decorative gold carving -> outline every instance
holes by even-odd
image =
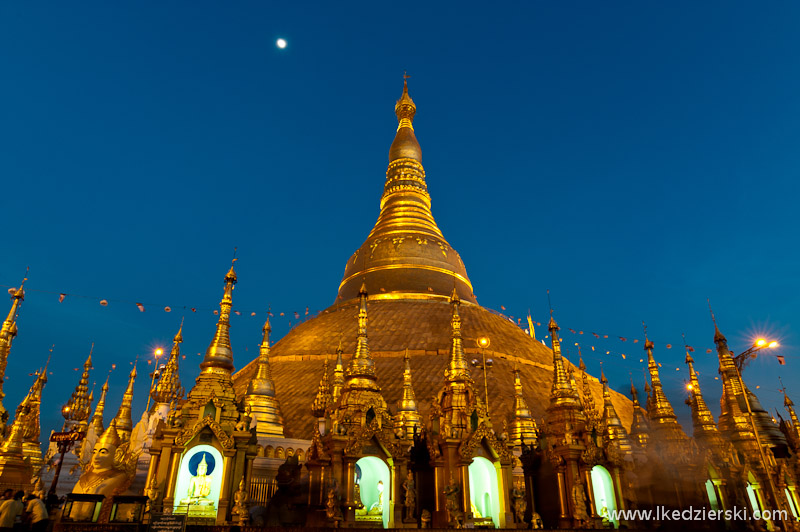
[[[466,461],[471,461],[476,450],[485,439],[489,447],[498,457],[501,462],[505,462],[512,463],[513,455],[509,452],[508,447],[498,440],[494,433],[489,427],[487,423],[483,422],[479,426],[459,447],[459,455]]]
[[[236,446],[233,438],[209,415],[194,423],[192,426],[185,429],[175,438],[176,445],[185,445],[190,441],[202,430],[208,426],[218,439],[223,448],[228,449],[232,449]]]

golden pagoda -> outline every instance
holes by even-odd
[[[662,453],[666,453],[677,457],[685,454],[685,444],[687,437],[679,423],[672,407],[663,390],[659,373],[659,367],[653,355],[654,344],[645,335],[645,351],[647,352],[648,368],[651,392],[649,396],[648,409],[648,417],[653,441],[657,442]]]
[[[689,369],[690,380],[687,386],[689,397],[686,402],[691,407],[693,426],[693,438],[700,446],[709,450],[717,457],[722,460],[727,454],[727,444],[718,429],[713,416],[703,398],[698,378],[694,366],[694,360],[687,348],[685,361]]]
[[[650,436],[650,428],[646,410],[641,407],[638,398],[638,393],[631,378],[631,396],[633,404],[633,419],[629,433],[635,444],[642,449],[647,449]]]
[[[398,428],[404,432],[406,438],[411,439],[422,426],[422,418],[418,411],[416,396],[413,389],[411,372],[410,357],[407,350],[404,358],[405,366],[403,373],[403,394],[402,398],[397,404],[397,412],[396,421]]]
[[[40,437],[41,433],[40,414],[43,388],[47,382],[47,371],[50,360],[49,356],[44,368],[34,372],[35,378],[34,382],[25,398],[16,410],[15,418],[25,420],[22,436],[23,440],[23,454],[32,466],[34,475],[38,475],[44,462],[41,450]]]
[[[13,300],[11,308],[6,318],[0,327],[0,426],[5,426],[10,415],[3,405],[3,399],[5,395],[3,391],[3,383],[5,379],[5,373],[12,342],[17,333],[16,319],[21,304],[25,297],[24,284],[27,279],[24,278],[18,289],[13,289]]]
[[[116,430],[123,443],[129,440],[133,429],[132,411],[131,409],[132,405],[134,384],[137,375],[136,364],[135,362],[129,376],[128,383],[125,391],[118,411],[114,419],[116,423]]]
[[[256,422],[256,431],[259,437],[283,437],[283,420],[280,410],[280,404],[276,396],[275,386],[272,377],[269,360],[269,346],[271,329],[269,319],[267,319],[263,327],[263,335],[258,362],[258,370],[255,376],[248,386],[244,401],[245,405],[250,408]]]
[[[105,407],[105,403],[108,390],[109,389],[108,382],[109,377],[107,376],[106,380],[101,389],[101,395],[95,408],[94,414],[92,416],[90,424],[94,428],[96,435],[101,435],[105,431],[103,418]]]
[[[511,442],[515,445],[519,445],[524,442],[533,443],[538,437],[538,431],[537,426],[527,402],[523,394],[523,387],[519,368],[515,368],[513,372],[514,378],[514,415],[509,425]]]

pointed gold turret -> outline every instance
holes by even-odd
[[[651,424],[651,428],[654,439],[661,445],[669,447],[671,451],[682,452],[686,450],[680,448],[684,443],[687,437],[678,423],[674,411],[663,390],[658,369],[658,365],[653,356],[654,344],[645,335],[645,348],[648,359],[648,370],[650,378],[651,395],[648,406],[648,417]]]
[[[263,334],[259,352],[258,365],[256,375],[248,386],[244,401],[245,405],[249,407],[256,420],[256,429],[258,437],[284,437],[283,420],[280,409],[280,404],[277,398],[269,361],[270,337],[271,328],[269,319],[267,319],[262,329]]]
[[[220,304],[220,312],[215,335],[206,351],[204,359],[200,365],[202,373],[220,373],[230,375],[234,368],[232,348],[230,342],[229,332],[230,326],[230,314],[232,306],[232,292],[237,281],[233,263],[224,278],[225,284],[224,294]]]
[[[173,340],[173,346],[168,360],[155,387],[151,393],[151,397],[156,405],[161,404],[169,404],[175,401],[182,399],[184,393],[184,389],[180,382],[179,371],[180,345],[183,341],[182,334],[182,322],[179,330]]]
[[[551,390],[551,396],[550,407],[561,406],[566,406],[572,409],[578,410],[582,410],[582,406],[576,390],[570,381],[569,376],[565,370],[558,333],[560,329],[552,315],[548,326],[550,333],[552,343],[554,375]]]
[[[367,239],[346,264],[344,276],[339,288],[339,301],[357,298],[359,284],[366,281],[376,294],[381,289],[377,297],[396,297],[400,294],[414,294],[415,298],[446,298],[456,283],[459,296],[465,301],[476,303],[466,270],[458,254],[444,238],[434,219],[431,209],[431,199],[427,189],[420,147],[415,135],[413,124],[416,107],[408,92],[407,82],[404,82],[403,92],[395,107],[398,123],[396,135],[389,152],[389,161],[379,217]]]
[[[604,404],[601,422],[604,446],[616,446],[621,451],[626,454],[632,452],[632,443],[627,432],[622,424],[613,404],[607,379],[601,367],[601,382],[603,386],[603,402]]]
[[[339,402],[336,406],[336,416],[340,424],[354,426],[362,426],[367,423],[367,419],[387,411],[387,407],[378,384],[373,360],[371,356],[368,343],[367,326],[368,319],[367,308],[368,296],[366,286],[362,283],[359,293],[359,305],[356,346],[355,351],[347,366],[345,373],[345,381]],[[373,412],[367,416],[368,411]]]
[[[538,428],[527,403],[524,397],[519,368],[515,367],[513,371],[514,379],[514,416],[509,426],[511,442],[515,445],[519,445],[524,442],[530,444],[538,438]]]
[[[44,368],[34,373],[35,380],[24,400],[17,408],[15,418],[24,419],[23,434],[23,453],[26,459],[30,460],[34,472],[38,472],[43,464],[40,439],[41,428],[40,421],[40,414],[43,388],[47,382],[47,371],[50,360],[49,356]]]
[[[446,371],[447,379],[451,381],[471,381],[471,377],[469,373],[466,357],[463,346],[463,342],[461,334],[461,320],[459,311],[460,303],[460,299],[455,289],[454,289],[451,295],[452,316],[451,323],[451,347],[448,367]]]
[[[791,424],[792,439],[797,443],[795,444],[800,444],[800,421],[798,417],[794,408],[794,403],[785,392],[785,388],[783,391],[784,397],[784,405],[786,409],[790,416]]]
[[[332,400],[328,372],[328,360],[326,358],[323,364],[323,373],[318,386],[318,390],[311,407],[312,414],[318,418],[324,418],[326,414],[326,411]]]
[[[134,385],[137,374],[135,363],[129,375],[129,380],[118,411],[114,419],[117,431],[123,442],[129,440],[133,427],[131,405],[132,405]]]
[[[337,350],[337,356],[333,372],[332,395],[332,400],[334,404],[338,404],[340,398],[345,384],[343,360],[342,359],[343,353],[341,336]]]
[[[71,430],[73,426],[78,425],[85,427],[90,415],[91,404],[89,400],[88,389],[89,372],[92,368],[92,355],[90,350],[89,356],[83,365],[84,369],[78,384],[67,403],[62,408],[62,416],[65,418],[64,431]]]
[[[422,418],[418,411],[418,407],[412,383],[410,360],[408,349],[406,349],[404,357],[403,388],[402,397],[397,406],[397,426],[402,429],[405,434],[406,438],[412,438],[414,434],[422,425]]]
[[[359,294],[360,303],[358,315],[358,321],[357,336],[355,352],[348,365],[345,375],[345,389],[351,388],[368,389],[378,392],[377,379],[373,361],[370,354],[368,342],[367,327],[367,301],[368,295],[366,290],[366,286],[362,284]]]
[[[16,318],[21,304],[24,299],[25,294],[24,289],[25,278],[18,289],[13,290],[12,305],[7,317],[0,328],[0,424],[4,425],[8,419],[8,413],[2,402],[5,395],[3,391],[3,386],[4,378],[11,346],[13,339],[17,334]]]
[[[107,393],[109,388],[108,383],[109,376],[107,376],[106,380],[101,390],[101,395],[91,420],[91,424],[94,428],[97,435],[101,435],[105,430],[103,418]]]
[[[693,436],[699,445],[710,450],[716,455],[721,456],[724,451],[725,443],[718,429],[713,416],[705,402],[701,392],[699,381],[694,366],[694,360],[687,348],[685,361],[688,366],[690,378],[687,388],[689,396],[686,402],[690,407],[692,412],[693,428]]]
[[[649,422],[647,418],[646,412],[641,406],[638,399],[638,393],[631,378],[631,394],[633,405],[633,419],[629,435],[638,446],[643,449],[647,448],[650,435],[650,429]]]

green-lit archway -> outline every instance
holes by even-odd
[[[469,474],[470,496],[473,509],[473,512],[477,511],[481,517],[488,517],[492,519],[495,527],[499,527],[500,501],[498,487],[498,478],[497,471],[493,463],[482,457],[475,457],[469,467]]]
[[[613,483],[611,476],[607,469],[600,465],[595,465],[591,471],[591,475],[596,513],[603,518],[607,518],[613,524],[614,528],[618,528],[619,524],[617,519],[611,519],[612,516],[616,517],[616,501]]]
[[[380,515],[384,528],[388,528],[391,506],[390,496],[391,492],[391,473],[386,463],[379,458],[372,456],[366,456],[356,461],[357,471],[361,474],[357,474],[356,482],[359,486],[361,500],[364,506],[363,512],[357,512],[356,521],[363,520],[375,519]]]

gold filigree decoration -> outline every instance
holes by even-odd
[[[427,245],[428,243],[428,242],[427,238],[416,236],[415,238],[418,244],[421,245]]]
[[[405,236],[402,236],[398,237],[394,237],[392,241],[395,247],[395,250],[398,250],[401,244],[402,244],[406,237]]]
[[[397,441],[393,430],[391,429],[390,418],[383,420],[383,427],[379,426],[377,418],[361,428],[349,441],[344,449],[345,456],[362,456],[363,448],[374,438],[391,458],[403,455],[402,447]]]
[[[370,244],[370,258],[373,258],[374,252],[378,245],[382,242],[383,238],[379,238],[375,240]]]
[[[353,263],[354,265],[356,261],[359,253],[360,249],[357,249],[354,254],[353,257]]]
[[[449,250],[449,246],[444,243],[440,241],[436,241],[444,257],[447,258],[447,251]]]
[[[485,439],[489,447],[497,456],[501,462],[511,463],[513,459],[513,455],[509,452],[508,448],[504,443],[499,441],[495,435],[484,421],[470,436],[466,441],[462,442],[459,448],[459,453],[463,460],[471,460],[476,450],[482,443]]]
[[[223,448],[232,449],[236,446],[233,439],[209,414],[180,433],[175,439],[176,445],[184,445],[190,441],[202,430],[206,427],[209,427],[220,442]]]

